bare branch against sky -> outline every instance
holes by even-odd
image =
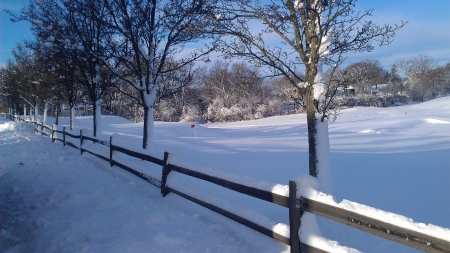
[[[391,45],[379,48],[369,53],[347,55],[346,65],[367,59],[378,59],[383,67],[387,69],[398,59],[415,56],[421,54],[427,55],[433,58],[441,65],[450,62],[450,33],[444,31],[450,26],[450,16],[447,15],[450,8],[450,1],[435,1],[409,0],[399,0],[395,1],[383,0],[372,1],[370,0],[359,0],[356,5],[359,10],[374,9],[372,20],[378,23],[395,23],[401,20],[408,21],[408,25],[399,31]],[[20,12],[21,8],[28,5],[28,0],[21,1],[11,0],[1,0],[0,45],[0,65],[4,65],[8,59],[12,58],[11,51],[17,43],[24,40],[33,38],[29,30],[30,25],[25,22],[14,23],[10,21],[10,17],[2,10],[8,9],[14,12]]]

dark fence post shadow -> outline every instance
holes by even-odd
[[[169,154],[168,152],[164,152],[164,165],[162,169],[161,187],[161,193],[164,198],[169,192],[166,185],[167,179],[167,177],[171,170],[170,169],[167,165],[168,165],[168,160]]]

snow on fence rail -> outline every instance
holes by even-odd
[[[444,236],[435,236],[427,234],[425,230],[408,228],[412,226],[400,226],[394,222],[386,222],[379,218],[371,216],[357,210],[349,210],[335,204],[331,204],[326,201],[298,196],[297,188],[302,186],[295,181],[289,181],[289,197],[269,191],[249,186],[197,171],[169,163],[169,153],[165,151],[163,159],[124,148],[114,143],[112,135],[109,141],[103,140],[83,134],[81,129],[79,136],[64,129],[59,131],[56,125],[50,127],[34,121],[25,121],[37,124],[36,131],[51,138],[53,140],[58,140],[72,147],[80,149],[81,153],[87,152],[109,162],[111,166],[118,166],[160,188],[163,197],[171,192],[218,213],[285,244],[291,246],[291,252],[328,252],[313,246],[308,245],[300,241],[298,236],[288,236],[282,235],[264,226],[249,220],[222,208],[182,192],[168,185],[167,178],[170,173],[179,173],[209,182],[246,195],[285,207],[289,209],[289,225],[290,235],[297,235],[300,228],[300,218],[303,212],[309,212],[395,242],[427,252],[450,252],[450,240]],[[113,154],[118,152],[162,166],[161,181],[155,178],[114,159]],[[82,140],[87,140],[104,147],[109,147],[109,157],[101,152],[96,152],[84,145]],[[66,140],[66,135],[74,139],[80,139],[79,146]],[[439,231],[445,231],[449,233],[448,229],[434,226]],[[63,135],[63,139],[57,139],[55,132]],[[378,211],[397,217],[404,217],[379,210]],[[410,222],[415,227],[421,227],[421,224]],[[45,133],[43,128],[51,130],[51,134]]]

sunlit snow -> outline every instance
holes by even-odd
[[[15,123],[0,117],[1,228],[1,252],[289,252],[289,247],[172,194],[162,199],[158,188],[122,170],[86,153],[81,156],[79,151],[34,133],[33,124]],[[401,220],[409,224],[417,224],[418,229],[449,228],[450,156],[450,96],[422,103],[389,108],[369,108],[357,107],[342,111],[335,123],[329,124],[330,144],[330,162],[333,185],[333,202],[352,210],[365,211],[381,218]],[[195,125],[196,137],[189,123],[155,122],[153,152],[161,158],[165,150],[172,154],[171,162],[261,188],[287,196],[286,186],[291,179],[308,178],[307,128],[305,115],[287,115],[248,121]],[[186,176],[170,173],[169,184],[254,220],[281,233],[287,233],[288,209],[241,195]],[[317,217],[318,231],[307,230],[311,239],[343,251],[351,252],[353,248],[363,252],[417,252],[411,248]],[[132,123],[119,117],[102,116],[102,140],[114,133],[114,141],[138,150],[142,141],[142,123]],[[137,159],[127,161],[138,166],[138,170],[160,178],[161,167]],[[92,117],[76,117],[74,134],[92,127]],[[314,194],[315,184],[305,184],[307,194]],[[107,148],[86,143],[87,147],[107,152]],[[69,118],[60,118],[60,124],[69,127]],[[120,160],[129,158],[117,156]]]

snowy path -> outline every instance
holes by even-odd
[[[80,156],[78,150],[66,147],[59,143],[51,143],[47,138],[36,135],[32,129],[32,125],[2,122],[1,127],[9,126],[1,134],[1,234],[1,252],[153,252],[288,252],[288,247],[185,200],[170,193],[165,199],[160,196],[159,189],[133,176],[92,157],[88,159],[86,155]]]

